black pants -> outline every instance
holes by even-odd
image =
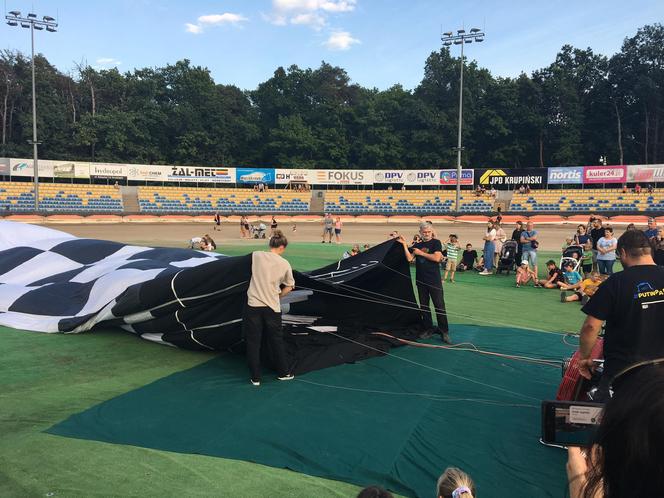
[[[436,287],[418,283],[417,286],[420,308],[422,310],[425,326],[427,328],[433,328],[433,323],[430,309],[429,300],[433,302],[438,325],[438,329],[442,332],[448,332],[449,328],[448,323],[445,306],[443,291],[442,287]]]
[[[289,374],[288,370],[283,340],[281,314],[274,311],[268,307],[253,307],[246,305],[243,315],[242,329],[246,344],[246,352],[252,380],[261,380],[261,346],[264,334],[269,348],[271,358],[280,377]]]

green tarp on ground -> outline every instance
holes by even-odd
[[[267,375],[260,389],[249,385],[244,358],[225,355],[117,397],[71,417],[48,430],[51,434],[186,453],[193,453],[244,460],[364,485],[379,484],[407,496],[433,497],[436,478],[445,467],[453,464],[472,474],[478,486],[478,494],[488,496],[559,497],[565,492],[564,452],[540,445],[540,400],[553,397],[560,378],[560,369],[461,351],[406,347],[393,350],[394,355],[309,373],[290,382],[278,382]],[[455,343],[468,341],[488,350],[546,358],[561,358],[574,352],[558,335],[514,329],[454,325],[453,332]]]

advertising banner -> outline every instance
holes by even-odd
[[[9,159],[7,158],[0,158],[0,175],[2,176],[6,176],[10,174],[10,168]]]
[[[373,173],[374,177],[373,184],[403,184],[406,182],[406,178],[408,171],[400,170],[374,170]]]
[[[158,167],[160,172],[162,168],[166,168],[166,172],[167,176],[166,181],[175,182],[180,182],[201,183],[205,182],[214,183],[235,183],[235,176],[236,172],[235,168],[215,167],[170,166],[150,166],[150,171],[157,171]]]
[[[315,170],[314,184],[322,185],[372,185],[374,180],[374,176],[372,171],[362,170]]]
[[[534,188],[546,186],[548,177],[546,169],[542,168],[511,168],[509,169],[479,169],[475,170],[476,174],[477,183],[485,187],[494,187],[497,189],[512,189],[517,188],[521,185],[529,185]]]
[[[298,182],[302,182],[313,183],[312,181],[315,175],[313,170],[301,169],[275,169],[275,183],[281,185],[287,184],[292,181]]]
[[[664,164],[660,164],[656,165],[639,165],[627,166],[627,183],[644,183],[646,184],[651,183],[664,182]]]
[[[274,184],[275,180],[275,169],[242,168],[236,168],[236,183],[253,183]]]
[[[152,165],[135,165],[129,164],[127,167],[127,179],[134,181],[156,181],[160,182],[165,181],[169,181],[168,176],[172,169],[170,166]]]
[[[440,180],[440,185],[457,185],[457,169],[446,169],[444,170],[440,170],[439,176]],[[474,181],[474,170],[470,169],[462,169],[461,178],[460,185],[473,185]]]
[[[127,165],[112,163],[90,163],[89,170],[90,177],[95,179],[118,180],[122,180],[126,179],[127,173]]]
[[[603,183],[625,183],[627,175],[625,166],[584,166],[584,171],[583,184]]]
[[[407,170],[406,173],[406,180],[405,184],[413,186],[432,185],[440,185],[440,170]]]
[[[53,167],[53,178],[67,178],[72,179],[75,175],[75,165],[72,161],[71,163],[65,163],[55,164]]]
[[[576,166],[574,167],[554,167],[548,168],[548,184],[583,184],[583,167]]]
[[[9,174],[12,176],[29,177],[34,177],[33,168],[33,159],[10,159],[9,162],[10,170]],[[44,160],[38,160],[39,176],[42,177],[53,177],[53,165],[54,161]]]

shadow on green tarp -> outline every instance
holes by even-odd
[[[393,350],[394,357],[383,357],[309,373],[289,382],[279,382],[267,373],[260,388],[251,387],[243,357],[223,355],[193,368],[169,376],[105,402],[69,418],[47,430],[50,434],[180,452],[239,459],[363,485],[379,484],[401,494],[424,497],[434,496],[436,478],[446,466],[455,465],[472,474],[481,496],[561,497],[565,490],[564,452],[542,446],[538,441],[540,429],[540,400],[554,397],[561,369],[461,351],[404,347]],[[521,330],[458,325],[453,328],[454,342],[469,341],[484,349],[543,358],[562,358],[574,352],[558,335]]]

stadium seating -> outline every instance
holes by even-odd
[[[573,212],[620,211],[661,212],[664,208],[664,189],[657,189],[651,194],[644,190],[638,194],[631,192],[623,193],[621,189],[559,189],[555,190],[534,190],[529,194],[521,194],[515,192],[510,205],[509,211],[536,212],[549,212],[554,211]]]
[[[122,197],[118,189],[112,186],[83,184],[67,184],[39,183],[40,210],[56,212],[78,212],[119,213],[123,211]],[[34,187],[32,183],[20,182],[0,182],[0,212],[32,212],[34,208]]]
[[[222,213],[255,213],[259,212],[274,213],[295,213],[308,212],[310,204],[310,192],[302,192],[286,190],[269,190],[265,192],[258,192],[251,189],[216,188],[150,187],[139,187],[139,206],[141,212],[152,213],[172,212],[185,213],[211,212],[218,211]]]
[[[371,191],[363,190],[346,191],[342,190],[331,190],[326,192],[325,199],[325,211],[333,213],[398,213],[402,214],[439,213],[448,213],[454,211],[456,191],[452,190],[413,190],[399,191],[375,190]],[[463,191],[460,200],[460,211],[466,213],[481,213],[493,210],[493,200],[485,196],[477,197],[474,192]]]

